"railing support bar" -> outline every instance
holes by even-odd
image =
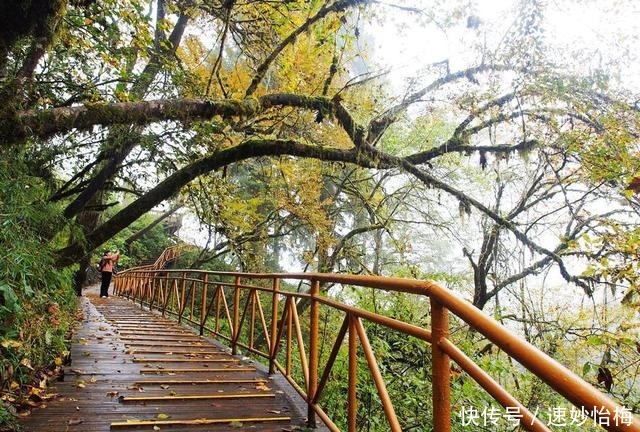
[[[240,310],[239,312],[240,292],[240,277],[236,276],[235,279],[234,300],[234,304],[233,308],[234,312],[233,319],[233,325],[232,350],[232,354],[235,355],[237,354],[237,345],[236,343],[239,337],[239,318]]]
[[[381,373],[378,367],[376,358],[364,328],[359,318],[354,317],[353,319],[361,344],[364,353],[374,382],[376,386],[386,417],[389,423],[390,430],[394,432],[400,432],[402,431],[394,409]]]
[[[315,411],[313,408],[313,402],[318,385],[319,351],[318,343],[319,335],[319,305],[317,298],[320,293],[320,281],[313,280],[311,285],[310,322],[309,361],[309,376],[307,396],[308,400],[308,414],[307,418],[309,427],[316,427],[316,420]]]
[[[186,280],[187,276],[186,272],[182,272],[182,277],[181,290],[180,299],[179,312],[178,323],[182,323],[183,314],[185,310],[186,306],[185,304],[186,298]]]
[[[355,324],[356,316],[348,315],[349,326],[348,339],[348,408],[347,419],[349,432],[356,432],[357,428],[357,396],[356,392],[357,378],[357,332]]]
[[[520,427],[531,432],[551,432],[551,430],[538,419],[522,404],[497,383],[496,381],[477,365],[456,346],[450,341],[446,339],[441,339],[439,343],[441,348],[488,393],[505,408],[511,408],[515,410],[517,415],[521,416]]]
[[[201,310],[200,324],[199,331],[199,335],[203,337],[206,318],[205,307],[206,309],[207,299],[208,278],[208,274],[205,273],[202,283],[202,287]]]
[[[276,340],[277,336],[278,328],[278,293],[280,289],[280,279],[276,277],[273,281],[272,306],[271,338],[271,342],[269,364],[269,374],[275,374],[275,365],[277,346],[278,341]]]

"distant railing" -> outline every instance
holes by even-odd
[[[596,419],[602,428],[611,431],[640,431],[640,419],[535,347],[510,332],[469,303],[459,298],[450,291],[432,282],[394,278],[331,274],[255,274],[182,270],[133,269],[119,273],[115,280],[116,293],[198,328],[201,335],[211,334],[228,341],[234,354],[241,347],[268,360],[270,374],[279,370],[307,402],[309,427],[316,427],[316,415],[333,431],[340,431],[319,404],[345,337],[348,341],[347,425],[350,432],[356,431],[357,402],[356,398],[357,346],[359,342],[377,390],[390,430],[400,432],[401,428],[362,320],[383,326],[430,343],[432,352],[432,377],[433,431],[444,432],[451,431],[451,403],[450,399],[451,359],[499,403],[518,415],[521,428],[530,431],[550,431],[548,427],[449,340],[448,327],[449,311],[461,319],[546,383],[581,411]],[[415,294],[429,298],[431,309],[431,330],[331,300],[320,293],[321,284],[337,284],[365,287],[386,291]],[[319,331],[321,306],[345,315],[324,367],[319,365]],[[309,282],[310,291],[306,293],[285,291],[281,286],[281,280],[300,280]],[[308,310],[308,338],[304,338],[299,311],[303,302]],[[292,368],[295,344],[300,361],[301,378],[296,379]],[[264,296],[271,303],[268,311],[263,305]]]
[[[186,244],[178,244],[166,248],[155,261],[153,264],[144,265],[128,269],[128,271],[135,270],[157,270],[166,268],[169,265],[175,262],[175,261],[185,249],[189,248],[190,246]]]

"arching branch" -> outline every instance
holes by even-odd
[[[286,155],[305,157],[329,161],[336,161],[355,162],[357,158],[354,152],[320,147],[304,144],[291,140],[251,140],[234,147],[203,158],[177,171],[141,197],[119,212],[102,225],[86,236],[85,245],[73,244],[59,251],[59,265],[63,267],[71,264],[83,256],[86,252],[94,249],[106,241],[164,200],[171,197],[191,181],[201,175],[233,163],[255,157]]]

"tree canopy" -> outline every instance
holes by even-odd
[[[96,249],[105,244],[130,245],[154,227],[153,209],[163,218],[179,209],[203,228],[195,234],[202,249],[186,256],[185,266],[227,266],[249,271],[280,271],[293,267],[324,272],[340,271],[438,279],[502,320],[508,314],[531,340],[557,348],[553,335],[573,335],[600,352],[586,363],[584,373],[620,362],[620,395],[635,397],[625,381],[636,347],[628,336],[627,312],[607,317],[609,296],[637,308],[640,296],[639,162],[636,33],[609,27],[611,34],[585,35],[586,44],[565,42],[550,30],[558,6],[542,0],[514,0],[502,16],[505,22],[489,21],[486,4],[479,1],[276,0],[8,0],[0,3],[0,222],[11,260],[0,260],[0,317],[3,330],[29,320],[19,312],[20,298],[41,294],[33,311],[56,310],[46,291],[75,271],[79,287]],[[594,315],[604,316],[601,328],[584,330],[585,315],[569,318],[550,307],[547,322],[539,317],[547,290],[536,275],[549,276],[594,301]],[[578,18],[582,9],[623,21],[631,2],[574,0],[563,6]],[[382,57],[397,58],[402,51],[396,36],[419,54],[413,66],[385,64]],[[391,312],[422,320],[420,307],[402,299],[386,303]],[[136,244],[135,261],[169,241],[155,231],[156,238]],[[71,306],[67,305],[59,320],[71,321]],[[56,266],[60,270],[42,275],[44,265]],[[376,309],[379,301],[359,294]],[[392,32],[394,40],[376,48]],[[503,309],[504,292],[512,303]],[[438,45],[446,39],[448,52]]]
[[[289,218],[312,226],[323,260],[337,262],[338,231],[352,225],[345,241],[361,233],[390,230],[391,217],[371,208],[371,195],[359,205],[370,213],[369,218],[338,222],[334,214],[342,197],[358,198],[345,189],[349,165],[373,172],[369,187],[375,187],[376,176],[392,174],[401,182],[414,181],[426,200],[446,194],[441,209],[457,202],[461,213],[480,216],[484,239],[476,246],[465,244],[464,252],[475,275],[476,303],[481,306],[499,289],[553,264],[564,278],[590,294],[599,279],[635,290],[634,265],[627,261],[637,248],[629,222],[638,208],[633,188],[637,178],[636,109],[632,96],[601,70],[575,74],[549,52],[544,35],[544,5],[534,0],[518,3],[514,24],[499,46],[469,47],[469,58],[454,69],[448,60],[429,65],[398,94],[384,73],[367,65],[362,28],[386,14],[429,25],[478,31],[478,18],[461,4],[439,9],[435,5],[381,4],[360,0],[298,2],[172,1],[4,2],[0,56],[3,110],[0,131],[5,157],[24,157],[32,173],[48,182],[51,202],[61,202],[65,221],[51,237],[67,235],[68,244],[57,252],[60,267],[75,263],[156,206],[182,195],[205,207],[206,183],[231,181],[228,166],[251,177],[255,162],[270,165],[267,183],[279,176],[304,188],[304,173],[288,177],[283,167],[287,160],[315,159],[335,168],[309,168],[326,190],[304,190],[305,207],[326,213],[324,222],[273,202],[271,221]],[[497,275],[492,267],[501,249],[515,246],[531,251],[519,271]],[[113,198],[128,203],[107,219],[99,216]],[[587,257],[592,264],[585,272],[570,269],[573,257]],[[539,236],[553,224],[562,235],[553,243]],[[615,202],[615,208],[599,212],[600,203]],[[378,186],[378,194],[388,195],[391,188]],[[435,218],[436,211],[423,215],[425,221]],[[367,176],[356,169],[350,176]],[[478,178],[488,186],[478,189]]]

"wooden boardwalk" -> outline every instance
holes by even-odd
[[[99,299],[93,290],[82,301],[84,321],[74,336],[71,351],[72,363],[64,369],[63,380],[54,384],[52,391],[60,394],[59,398],[34,411],[21,422],[25,431],[41,432],[74,431],[217,431],[226,430],[291,431],[304,427],[305,419],[290,392],[279,380],[273,380],[263,371],[250,361],[231,355],[223,348],[156,314],[141,309],[127,300],[117,298]]]

